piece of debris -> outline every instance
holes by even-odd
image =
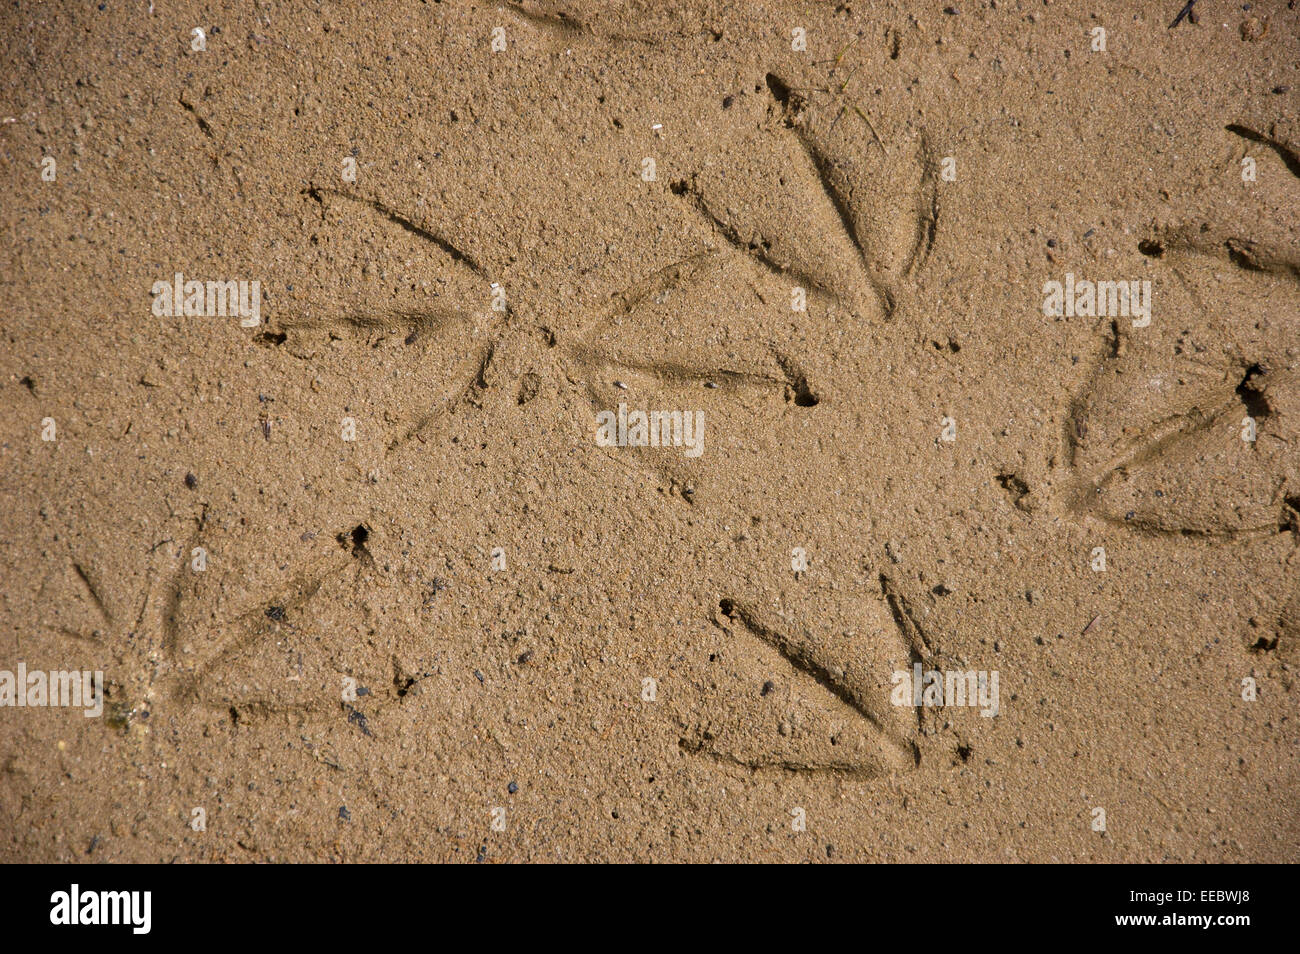
[[[1168,28],[1173,29],[1185,18],[1189,19],[1190,23],[1195,24],[1197,21],[1193,8],[1196,0],[1189,0],[1170,24]]]

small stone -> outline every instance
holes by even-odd
[[[187,473],[184,478],[184,482],[187,488],[193,489],[196,488],[198,481],[197,477],[192,473]]]

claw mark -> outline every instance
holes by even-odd
[[[79,562],[74,561],[73,566],[78,577],[83,584],[94,605],[105,621],[111,625],[113,621],[113,617],[99,593],[98,589],[92,582],[88,574]]]
[[[609,355],[588,344],[600,328],[616,317],[629,315],[641,304],[694,281],[721,257],[717,252],[705,251],[666,266],[612,296],[616,306],[578,335],[579,343],[564,345],[563,352],[586,369],[610,366],[651,375],[660,380],[682,384],[700,384],[726,390],[747,386],[781,390],[791,402],[801,407],[815,407],[821,399],[809,383],[807,376],[793,360],[773,347],[768,348],[782,371],[782,376],[756,371],[746,371],[720,367],[697,367],[671,361],[630,359]],[[602,396],[589,384],[588,391],[595,407],[603,407]]]
[[[291,315],[275,321],[274,330],[266,330],[257,340],[266,347],[279,347],[289,340],[288,331],[303,334],[324,332],[335,338],[345,334],[360,336],[389,335],[402,339],[406,345],[414,344],[431,333],[447,334],[471,320],[471,315],[450,309],[432,310],[402,310],[394,309],[372,313],[350,314],[338,319],[325,321],[305,320]],[[290,341],[289,353],[297,358],[303,358]]]
[[[652,375],[663,381],[682,383],[712,383],[721,388],[732,388],[744,385],[755,385],[769,388],[798,389],[797,393],[808,393],[806,381],[801,379],[798,383],[790,379],[753,372],[746,372],[720,368],[699,369],[670,361],[643,361],[615,358],[596,351],[590,351],[577,347],[569,347],[565,352],[587,367],[602,364]],[[592,397],[600,407],[604,405],[594,388],[589,388]],[[817,402],[814,397],[807,406],[811,406]]]
[[[774,648],[797,670],[807,675],[846,705],[867,720],[883,736],[898,745],[910,749],[915,761],[919,763],[919,751],[913,743],[898,739],[877,710],[819,661],[808,647],[806,639],[795,640],[773,625],[759,618],[753,609],[730,598],[723,598],[719,605],[721,617],[740,623],[753,635]]]
[[[553,14],[537,12],[517,2],[508,2],[505,8],[538,30],[552,35],[564,42],[571,43],[585,40],[600,39],[614,43],[636,43],[654,46],[659,45],[660,41],[658,37],[616,33],[600,33],[590,24],[573,18],[563,11],[559,11]]]
[[[1300,177],[1300,155],[1296,151],[1272,136],[1265,135],[1240,124],[1232,123],[1225,126],[1226,130],[1251,141],[1265,145],[1274,150],[1282,160],[1288,170],[1296,177]],[[1271,132],[1276,133],[1276,123]]]
[[[330,195],[355,203],[370,207],[390,221],[407,231],[435,245],[455,261],[468,267],[485,280],[490,280],[478,263],[469,255],[441,236],[386,205],[379,200],[362,198],[344,191],[325,187],[311,186],[302,193],[323,204],[323,195]]]
[[[273,628],[275,622],[266,622],[271,619],[262,600],[257,605],[245,611],[224,625],[223,629],[240,629],[244,631],[222,645],[216,651],[181,676],[175,690],[175,696],[193,704],[212,705],[210,701],[204,699],[199,687],[206,681],[214,668]],[[293,580],[288,589],[273,597],[270,601],[281,621],[289,611],[301,609],[317,594],[328,579],[346,569],[348,564],[336,558],[333,565],[317,575],[302,574]],[[176,634],[174,621],[171,639],[174,647]]]
[[[1109,343],[1108,353],[1096,363],[1084,392],[1070,403],[1064,424],[1064,433],[1067,462],[1071,468],[1078,468],[1077,458],[1086,440],[1088,432],[1087,420],[1089,407],[1088,397],[1099,385],[1108,367],[1108,360],[1120,357],[1124,346],[1117,321],[1111,321],[1110,328],[1112,337]]]
[[[1263,247],[1250,238],[1229,234],[1204,226],[1199,228],[1185,226],[1158,230],[1139,245],[1139,250],[1151,257],[1163,257],[1168,250],[1176,250],[1214,257],[1224,257],[1245,271],[1270,273],[1300,281],[1300,262]]]
[[[291,317],[277,321],[275,332],[266,332],[277,346],[288,339],[288,333],[324,333],[336,338],[342,333],[389,334],[407,344],[415,344],[435,333],[444,337],[471,322],[471,316],[461,312],[449,310],[390,310],[373,314],[353,315],[327,322],[307,321]],[[386,450],[390,454],[424,432],[433,422],[447,413],[451,413],[461,401],[466,400],[478,407],[480,393],[487,388],[487,372],[495,351],[495,343],[489,343],[458,364],[449,376],[454,383],[444,389],[434,408],[415,421],[413,425],[388,443]],[[296,349],[296,338],[290,342],[289,354],[301,360],[307,356]]]
[[[1253,363],[1246,371],[1241,381],[1234,390],[1246,413],[1257,421],[1262,421],[1270,417],[1273,412],[1267,392],[1269,382],[1260,383],[1260,379],[1267,377],[1266,370],[1258,363]]]
[[[602,319],[607,320],[615,315],[627,315],[640,304],[671,289],[692,282],[710,265],[717,261],[719,254],[711,251],[703,251],[663,267],[611,296],[617,306],[612,313],[607,313]]]
[[[871,287],[880,301],[887,319],[892,316],[896,306],[894,294],[872,263],[867,249],[859,237],[847,198],[835,184],[833,163],[806,134],[801,125],[794,121],[800,101],[793,98],[790,88],[775,74],[768,73],[766,77],[767,86],[784,114],[784,125],[792,131],[816,173],[816,177],[825,195],[836,212],[842,229],[856,250]]]
[[[589,368],[599,365],[610,366],[651,375],[662,381],[686,384],[708,384],[722,391],[748,386],[755,386],[769,390],[778,389],[786,395],[788,401],[800,407],[814,407],[820,402],[820,398],[810,385],[806,376],[793,361],[772,347],[771,351],[784,373],[784,377],[758,372],[750,372],[721,368],[697,368],[670,361],[641,361],[616,358],[594,351],[571,346],[565,352]],[[594,386],[589,385],[588,390],[595,408],[602,408],[605,402]]]
[[[786,376],[786,384],[790,398],[795,405],[802,407],[812,407],[820,404],[820,399],[810,386],[806,375],[791,358],[772,348],[773,356],[782,369]]]
[[[215,139],[214,131],[208,121],[198,114],[194,106],[187,102],[183,96],[178,99],[179,104],[194,117],[201,131],[210,139]]]
[[[840,296],[824,281],[772,256],[770,240],[761,235],[749,240],[741,234],[737,226],[724,220],[712,211],[706,199],[693,182],[689,183],[685,180],[680,180],[669,186],[673,194],[687,198],[727,241],[740,251],[752,257],[775,275],[782,277],[791,277],[802,284],[815,288],[839,300]]]
[[[922,136],[919,152],[919,160],[923,170],[920,190],[917,197],[917,220],[916,241],[903,272],[911,278],[926,265],[935,243],[939,217],[939,191],[937,185],[935,163],[926,138]]]
[[[582,36],[592,36],[594,31],[586,24],[570,18],[567,13],[561,11],[555,14],[548,14],[536,12],[519,3],[510,2],[505,8],[537,28],[557,33],[565,37]]]
[[[167,592],[162,611],[161,621],[164,650],[174,658],[179,644],[179,622],[183,593],[183,581],[188,570],[183,568],[178,570]]]
[[[1290,599],[1279,615],[1277,630],[1278,641],[1283,645],[1284,654],[1293,659],[1297,647],[1300,643],[1300,588]]]
[[[489,372],[495,353],[496,343],[488,343],[478,353],[475,373],[469,384],[462,394],[463,400],[477,407],[481,407],[481,394],[489,388]]]
[[[1223,239],[1223,247],[1228,257],[1235,265],[1246,270],[1262,272],[1275,272],[1300,279],[1300,263],[1275,260],[1260,249],[1257,243],[1249,239],[1231,236]]]
[[[57,631],[70,638],[87,643],[97,645],[98,641],[94,636],[90,636],[75,630],[67,626],[60,626]]]
[[[892,581],[886,574],[881,573],[879,577],[880,586],[895,623],[900,631],[914,658],[927,664],[935,657],[935,653],[925,632],[916,619],[906,598],[897,590]]]
[[[814,775],[833,774],[851,778],[870,779],[879,777],[881,771],[868,763],[844,761],[834,761],[814,763],[783,759],[759,762],[741,757],[710,747],[714,737],[707,731],[696,731],[689,736],[679,739],[679,747],[688,754],[707,758],[715,762],[742,768],[754,773],[767,772]],[[913,744],[913,756],[919,765],[919,752]]]

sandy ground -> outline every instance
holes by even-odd
[[[136,3],[8,4],[0,15],[4,262],[0,293],[0,669],[102,671],[103,715],[35,706],[0,708],[0,859],[11,861],[1293,861],[1300,857],[1295,669],[1300,638],[1300,20],[1295,3],[1201,3],[1173,29],[1179,3],[631,3]],[[622,405],[694,414],[695,446],[605,446],[598,415]],[[997,674],[998,706],[896,704],[893,676],[927,671]],[[259,283],[258,320],[165,307],[176,272],[186,281]],[[1080,282],[1134,282],[1132,301],[1082,299]]]

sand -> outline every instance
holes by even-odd
[[[1295,671],[1300,633],[1300,12],[1293,3],[1196,3],[1194,22],[1171,3],[646,3],[176,4],[159,2],[6,6],[0,152],[5,188],[0,331],[0,859],[7,861],[1258,862],[1300,858]],[[28,699],[31,671],[102,672],[102,713]]]

